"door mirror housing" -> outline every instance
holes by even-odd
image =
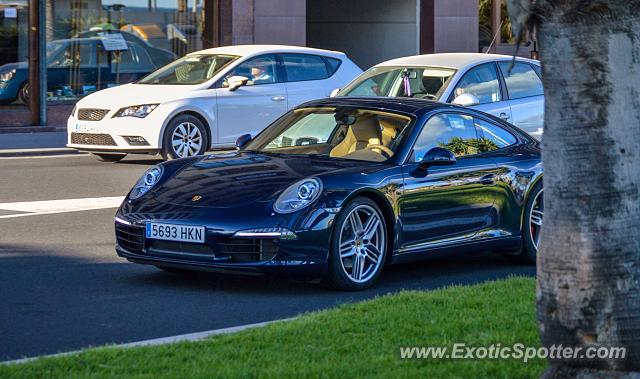
[[[249,143],[252,139],[252,138],[250,134],[245,134],[238,137],[235,144],[237,149],[241,149]]]
[[[246,85],[249,80],[247,77],[241,76],[231,76],[226,80],[227,82],[229,91],[234,91],[240,87]]]
[[[419,166],[424,169],[433,166],[443,166],[452,165],[456,163],[456,158],[453,152],[444,148],[438,147],[434,147],[428,151],[420,162]]]
[[[452,102],[452,104],[463,106],[473,106],[478,105],[480,104],[480,100],[474,95],[467,93],[463,93],[455,98]]]
[[[334,88],[336,89],[332,90],[329,96],[331,98],[336,97],[340,90],[340,88]]]

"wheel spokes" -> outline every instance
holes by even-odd
[[[384,229],[381,217],[375,209],[368,205],[362,205],[352,210],[343,223],[340,233],[339,254],[343,269],[345,273],[352,281],[361,283],[371,279],[378,272],[383,260],[385,241]]]
[[[537,226],[542,226],[543,218],[543,211],[534,209],[531,213],[531,223]]]

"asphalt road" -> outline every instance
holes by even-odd
[[[115,208],[101,209],[10,218],[0,218],[0,361],[60,352],[111,343],[121,343],[208,330],[290,317],[306,312],[406,289],[431,289],[453,284],[468,284],[511,275],[534,275],[534,268],[518,265],[491,253],[470,254],[464,252],[423,262],[387,267],[375,288],[357,293],[334,292],[319,285],[263,276],[253,277],[200,273],[187,276],[165,273],[153,267],[129,263],[117,257],[114,251],[113,217]],[[50,158],[0,159],[0,203],[102,197],[123,196],[145,170],[158,160],[130,157],[117,164],[99,163],[89,156],[65,156]]]

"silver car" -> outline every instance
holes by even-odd
[[[540,61],[518,58],[512,66],[512,56],[488,54],[464,53],[445,53],[405,57],[383,62],[366,71],[341,90],[334,92],[335,96],[385,96],[423,98],[466,106],[486,112],[504,119],[524,130],[534,137],[540,140],[543,130],[544,99]]]

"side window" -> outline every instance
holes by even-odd
[[[529,64],[523,63],[515,63],[510,72],[509,71],[510,62],[504,61],[506,62],[499,62],[500,69],[504,77],[508,93],[510,99],[516,99],[533,96],[543,95],[543,87],[540,78]]]
[[[343,62],[339,59],[333,58],[325,58],[328,64],[328,76],[331,77],[338,69],[342,63]]]
[[[487,63],[475,67],[469,70],[462,78],[459,82],[454,92],[454,98],[463,94],[470,94],[474,96],[478,99],[479,104],[482,104],[501,101],[500,87],[496,70],[493,63]]]
[[[478,146],[478,150],[481,152],[486,152],[495,150],[509,146],[517,142],[517,139],[511,133],[500,127],[491,123],[485,121],[481,119],[475,118],[474,121],[480,136]]]
[[[226,78],[233,76],[243,76],[249,78],[247,85],[252,85],[271,84],[282,81],[278,78],[277,61],[275,55],[262,55],[248,60],[242,63],[237,67],[229,72],[225,77]],[[221,84],[224,88],[225,83]]]
[[[474,125],[473,117],[465,115],[452,113],[450,114],[437,114],[431,117],[425,124],[414,146],[413,162],[420,162],[426,153],[431,149],[435,147],[440,147],[445,148],[453,152],[457,157],[479,153],[478,146],[478,139]]]
[[[322,57],[304,54],[282,54],[285,69],[288,82],[318,80],[329,78],[328,77],[327,67]]]
[[[89,43],[84,41],[80,43],[72,42],[67,44],[57,57],[48,64],[49,67],[54,68],[80,67],[82,68],[95,67],[96,62],[92,62],[93,53],[92,52],[92,45]]]

